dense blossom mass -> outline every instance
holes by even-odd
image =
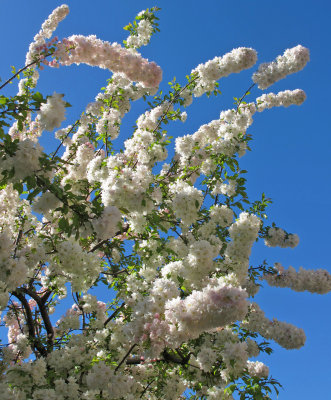
[[[125,27],[129,35],[123,46],[90,36],[75,35],[61,40],[52,36],[58,24],[68,14],[69,8],[64,4],[55,10],[44,23],[29,49],[17,97],[1,96],[0,144],[0,306],[2,313],[2,329],[7,329],[8,341],[1,346],[0,397],[5,400],[38,400],[185,399],[233,399],[232,394],[237,390],[244,399],[264,399],[279,383],[269,376],[269,368],[259,361],[251,361],[262,352],[270,353],[269,340],[287,349],[297,349],[305,344],[305,332],[289,323],[267,318],[254,298],[264,280],[271,285],[322,294],[331,291],[331,276],[326,270],[285,269],[281,264],[250,266],[250,256],[254,243],[261,238],[268,247],[297,247],[300,237],[274,225],[267,226],[265,210],[270,201],[264,196],[252,203],[246,194],[244,172],[237,161],[249,148],[249,129],[258,113],[274,107],[302,104],[307,96],[301,89],[263,94],[250,102],[245,102],[248,91],[237,102],[235,108],[221,111],[219,118],[204,124],[196,131],[171,140],[165,128],[168,122],[189,118],[185,108],[204,93],[217,95],[218,80],[251,67],[257,62],[257,52],[250,48],[238,48],[194,68],[183,86],[174,81],[167,96],[157,91],[163,73],[158,65],[143,58],[138,51],[158,29],[156,7],[140,12],[134,22]],[[75,123],[64,127],[66,103],[62,94],[54,93],[46,98],[36,90],[39,73],[45,66],[60,67],[83,63],[111,70],[112,76]],[[261,65],[252,78],[262,90],[291,73],[301,70],[309,59],[309,51],[300,45],[287,50],[273,62]],[[138,119],[132,133],[118,153],[111,144],[120,134],[121,122],[137,99],[148,99],[148,108]],[[37,141],[43,132],[53,130],[59,145],[48,155]],[[63,299],[74,303],[60,316]],[[100,292],[107,293],[108,303],[98,300]],[[174,157],[167,149],[172,142],[174,146]]]

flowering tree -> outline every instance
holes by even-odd
[[[173,81],[168,95],[157,91],[163,74],[159,66],[143,58],[138,51],[158,29],[156,7],[142,12],[125,28],[130,34],[123,46],[102,41],[94,36],[75,35],[61,40],[52,36],[58,24],[68,13],[68,7],[64,5],[55,10],[44,23],[29,49],[25,66],[2,85],[1,90],[16,77],[20,78],[17,96],[0,95],[1,241],[0,298],[3,326],[8,329],[8,342],[1,347],[1,392],[4,399],[180,399],[231,399],[234,392],[240,392],[240,398],[267,399],[279,383],[269,376],[268,367],[258,361],[248,361],[262,352],[271,353],[268,340],[273,340],[287,349],[300,348],[306,339],[303,330],[285,322],[267,319],[253,298],[260,288],[260,279],[272,285],[323,294],[331,291],[331,276],[323,270],[286,269],[279,264],[250,266],[249,259],[253,243],[260,238],[267,246],[296,247],[299,237],[265,221],[268,198],[250,202],[245,191],[245,171],[240,168],[238,158],[245,154],[251,137],[247,132],[255,113],[277,106],[301,105],[306,94],[301,90],[263,94],[252,102],[245,102],[249,89],[236,102],[235,108],[221,112],[220,118],[200,127],[195,133],[175,139],[175,155],[171,160],[166,149],[172,142],[165,129],[167,123],[177,120],[186,121],[185,110],[197,96],[218,94],[218,79],[252,67],[257,61],[256,51],[250,48],[239,48],[198,66],[187,77],[185,86]],[[45,98],[36,88],[39,72],[44,66],[61,67],[82,63],[110,70],[112,74],[106,86],[86,108],[80,119],[65,128],[59,129],[65,118],[66,103],[58,92]],[[280,79],[303,68],[309,60],[309,51],[300,45],[286,51],[273,62],[260,65],[253,75],[253,85],[266,89]],[[111,143],[119,136],[122,118],[129,112],[131,102],[140,99],[147,101],[148,110],[138,118],[131,137],[125,141],[123,150],[116,153]],[[45,153],[37,141],[43,131],[55,130],[59,145],[51,154]],[[57,321],[51,315],[70,291],[75,304]],[[106,304],[88,292],[92,287],[107,288],[113,300]]]

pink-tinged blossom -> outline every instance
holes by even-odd
[[[36,55],[39,54],[41,47],[45,44],[45,40],[50,38],[60,22],[68,15],[69,11],[69,7],[65,4],[56,8],[49,16],[42,25],[41,29],[38,34],[34,37],[34,41],[30,45],[29,50],[26,56],[26,64],[31,63]],[[52,44],[57,40],[53,39]]]
[[[258,71],[254,73],[252,77],[253,81],[257,84],[260,89],[266,89],[274,83],[284,78],[288,75],[299,71],[303,69],[309,60],[310,58],[309,50],[301,45],[286,50],[282,56],[278,56],[274,62],[264,63],[259,66]]]
[[[252,303],[247,319],[242,323],[242,327],[258,333],[265,338],[273,340],[285,349],[299,349],[304,345],[306,338],[304,330],[288,323],[279,321],[276,319],[270,320],[265,317],[264,313],[256,303]]]
[[[84,63],[93,66],[98,66],[99,68],[108,69],[113,72],[122,72],[132,81],[142,82],[147,87],[157,87],[161,81],[162,77],[162,70],[157,64],[141,57],[141,55],[132,52],[122,47],[117,43],[110,43],[99,39],[94,35],[87,36],[79,35],[74,35],[68,38],[74,47],[70,53],[66,53],[60,60],[60,64],[64,65],[68,65]]]
[[[171,335],[185,340],[198,337],[202,332],[225,326],[237,320],[243,319],[247,312],[246,292],[242,289],[230,286],[219,286],[215,287],[207,286],[201,291],[193,291],[192,294],[183,300],[178,297],[167,302],[165,306],[165,319],[170,325]]]
[[[308,291],[312,293],[324,294],[331,291],[331,276],[329,272],[323,269],[311,270],[305,270],[301,266],[297,272],[291,265],[286,271],[282,265],[276,262],[275,266],[279,273],[277,274],[264,274],[263,279],[267,281],[270,286],[283,287],[288,287],[297,292]]]
[[[152,356],[158,356],[162,351],[167,344],[165,339],[169,332],[169,324],[161,319],[159,314],[155,313],[153,321],[144,324],[144,333],[140,339],[143,341],[150,340],[151,348],[149,355]]]

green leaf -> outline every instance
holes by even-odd
[[[69,230],[69,223],[67,219],[63,217],[59,220],[58,225],[60,229],[61,230],[65,232],[68,232]]]
[[[36,180],[34,176],[29,176],[24,180],[26,181],[26,185],[28,190],[32,190],[37,185]]]
[[[19,192],[19,194],[22,194],[23,192],[23,183],[21,182],[17,182],[13,184],[13,188]]]
[[[38,102],[42,102],[43,101],[43,97],[41,93],[40,92],[36,92],[32,95],[32,99]]]

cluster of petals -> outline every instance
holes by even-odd
[[[241,213],[237,221],[230,226],[229,230],[231,241],[227,246],[225,253],[225,261],[235,272],[242,283],[246,279],[247,273],[251,251],[252,246],[258,236],[261,222],[256,215],[246,213]]]
[[[65,102],[63,99],[63,95],[54,92],[53,95],[48,97],[47,102],[41,105],[39,113],[39,121],[41,128],[48,131],[52,131],[56,128],[60,127],[61,123],[65,120]]]
[[[266,365],[261,362],[257,361],[253,362],[249,361],[247,363],[247,367],[248,373],[252,376],[254,376],[262,378],[267,378],[269,374],[269,369]]]
[[[241,324],[245,328],[257,332],[265,338],[273,340],[285,349],[298,349],[304,345],[306,338],[303,329],[295,327],[294,325],[284,322],[279,321],[276,319],[270,320],[265,317],[264,313],[256,303],[254,303],[250,306],[250,310],[246,320]]]
[[[153,27],[151,23],[146,19],[141,19],[138,24],[136,28],[136,35],[130,35],[126,41],[126,43],[128,47],[136,49],[149,43],[153,31]]]
[[[251,48],[240,47],[235,49],[221,57],[217,57],[203,64],[198,65],[191,73],[197,73],[199,78],[198,83],[194,91],[194,96],[200,96],[206,92],[214,90],[215,84],[216,81],[233,73],[238,73],[243,70],[250,68],[257,62],[257,54],[255,50]]]
[[[104,240],[113,237],[119,229],[118,225],[121,220],[121,214],[118,208],[113,206],[107,206],[99,217],[93,221],[93,229],[97,234],[99,238]]]
[[[301,45],[297,46],[286,50],[282,56],[278,56],[274,62],[264,63],[259,66],[258,71],[253,74],[253,81],[258,84],[259,89],[266,89],[274,83],[284,78],[288,75],[302,70],[310,59],[309,50]]]
[[[46,39],[50,38],[60,22],[68,15],[69,11],[69,7],[65,4],[56,8],[49,16],[42,25],[41,29],[38,34],[34,38],[34,42],[31,43],[26,58],[26,65],[32,62],[35,55],[40,53],[40,46],[44,45]]]
[[[286,233],[283,229],[276,227],[270,227],[267,232],[267,236],[264,241],[265,241],[265,244],[269,247],[274,247],[278,246],[282,248],[286,248],[289,247],[293,248],[297,246],[299,243],[299,236],[296,234],[290,234]]]
[[[158,65],[143,58],[139,54],[133,53],[116,43],[110,43],[99,39],[94,35],[87,36],[79,35],[74,35],[68,38],[74,48],[60,59],[60,64],[68,66],[74,64],[84,63],[93,66],[98,66],[99,68],[108,69],[113,72],[122,72],[131,80],[141,82],[147,87],[157,87],[161,81],[162,77],[162,70]]]
[[[300,105],[306,100],[306,95],[304,91],[300,89],[294,90],[287,90],[276,93],[278,94],[270,93],[264,94],[256,99],[257,107],[257,111],[261,112],[263,110],[281,106],[287,107],[291,105]]]
[[[168,301],[165,306],[165,317],[170,326],[171,335],[177,336],[182,339],[195,338],[199,336],[202,332],[207,331],[224,326],[241,319],[246,315],[247,311],[246,292],[240,288],[229,286],[220,285],[215,287],[207,286],[201,291],[195,291],[183,300],[179,298],[173,299]]]
[[[42,155],[42,148],[39,143],[34,141],[30,139],[26,139],[17,143],[17,149],[13,155],[4,159],[0,160],[0,171],[9,171],[14,169],[14,175],[12,179],[13,183],[18,180],[23,179],[28,176],[38,172],[40,169],[40,164],[39,159]]]
[[[331,291],[331,276],[329,272],[323,269],[311,270],[307,270],[300,267],[298,272],[291,266],[286,270],[281,264],[277,263],[274,265],[278,272],[277,274],[264,274],[263,279],[267,281],[269,285],[279,287],[288,287],[297,292],[308,291],[312,293],[324,294]]]

